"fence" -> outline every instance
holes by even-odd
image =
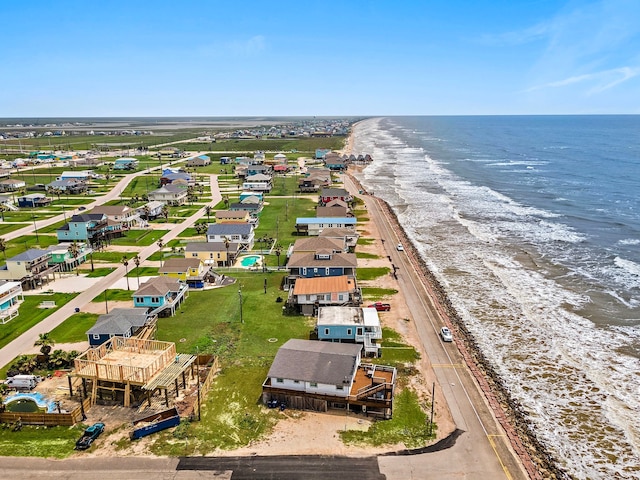
[[[87,398],[83,400],[82,405],[67,413],[35,413],[13,412],[4,412],[0,414],[0,422],[5,423],[15,423],[19,421],[24,425],[64,426],[72,426],[84,419],[83,413],[87,411],[91,405],[91,399]]]

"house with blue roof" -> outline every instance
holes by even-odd
[[[207,242],[225,242],[236,243],[240,245],[240,250],[251,250],[253,247],[255,239],[255,233],[252,225],[248,223],[241,224],[223,223],[219,224],[210,224],[207,231]]]
[[[90,347],[97,347],[115,336],[127,338],[137,336],[142,336],[146,339],[155,330],[157,318],[157,315],[149,314],[146,308],[115,308],[111,312],[99,316],[94,325],[86,332]]]
[[[296,231],[300,234],[304,234],[312,236],[317,236],[326,228],[343,228],[355,231],[357,220],[355,217],[298,217],[296,220]]]
[[[0,279],[13,281],[21,283],[23,290],[34,289],[54,279],[54,275],[58,267],[49,263],[51,256],[50,252],[46,250],[36,249],[30,249],[6,260],[5,265],[0,268]]]

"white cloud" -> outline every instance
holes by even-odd
[[[526,92],[530,92],[550,88],[557,88],[564,87],[575,84],[588,82],[590,86],[586,92],[589,95],[591,95],[603,92],[637,76],[640,75],[640,67],[630,67],[626,66],[624,67],[616,68],[593,73],[568,77],[564,79],[535,86],[527,89]]]
[[[216,57],[232,55],[238,57],[244,57],[257,55],[266,49],[266,38],[261,35],[256,35],[244,40],[236,40],[220,43],[204,45],[196,49],[197,54],[201,56],[212,57]]]

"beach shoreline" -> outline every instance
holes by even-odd
[[[496,421],[506,433],[512,448],[519,458],[530,478],[568,478],[567,474],[558,467],[557,463],[536,437],[521,405],[512,399],[509,393],[509,389],[484,355],[449,299],[445,289],[430,270],[400,223],[394,210],[388,203],[374,194],[370,195],[355,175],[362,172],[365,167],[357,166],[350,166],[346,174],[362,193],[374,199],[378,203],[405,249],[407,255],[439,314],[460,340],[458,348],[478,387],[492,411]],[[353,153],[353,129],[346,140],[342,153],[349,155]],[[382,220],[372,217],[373,221],[378,225]]]

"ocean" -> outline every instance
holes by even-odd
[[[457,117],[392,117],[369,119],[355,125],[353,139],[353,154],[370,153],[375,160],[356,176],[369,191],[389,203],[424,260],[443,285],[463,322],[530,418],[535,434],[567,473],[580,479],[640,478],[640,116],[461,116]]]

